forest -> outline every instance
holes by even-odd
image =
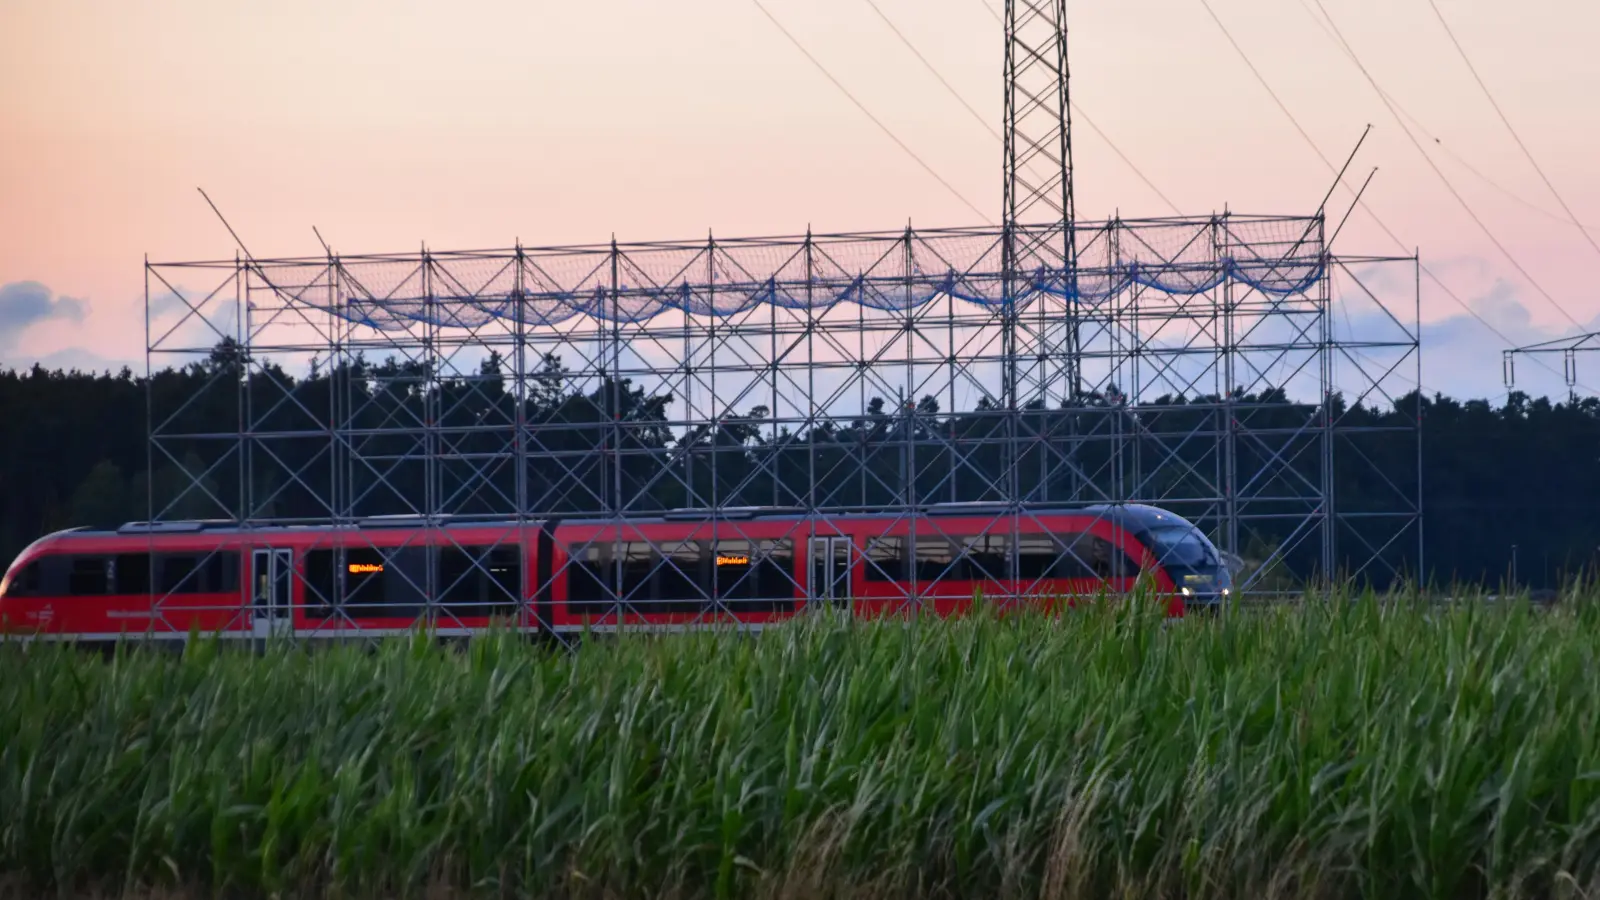
[[[1240,472],[1269,471],[1238,506],[1250,518],[1237,544],[1248,556],[1289,541],[1285,562],[1298,574],[1317,568],[1317,544],[1294,532],[1305,516],[1291,489],[1315,479],[1314,428],[1305,428],[1308,408],[1274,392],[1233,396],[1225,414],[1216,397],[1164,398],[1133,410],[1096,395],[1058,410],[1036,405],[1011,418],[983,403],[965,412],[942,412],[933,397],[899,406],[874,397],[858,417],[802,430],[758,404],[711,427],[674,428],[671,394],[650,392],[626,379],[578,381],[552,356],[514,391],[493,356],[469,377],[434,378],[417,363],[364,360],[296,376],[223,343],[207,359],[151,375],[29,369],[0,372],[0,552],[8,561],[29,542],[55,529],[148,519],[152,502],[162,518],[238,516],[317,519],[335,511],[370,516],[428,509],[474,514],[525,508],[532,516],[577,516],[620,507],[632,514],[707,505],[842,509],[892,503],[912,492],[921,501],[993,501],[1010,490],[1035,500],[1089,495],[1066,472],[1101,490],[1131,477],[1207,528],[1183,499],[1208,497],[1207,473],[1216,471],[1213,422],[1231,414],[1252,430],[1252,440],[1238,442]],[[1479,399],[1405,395],[1387,407],[1328,404],[1341,429],[1362,428],[1335,439],[1333,501],[1342,513],[1395,510],[1414,496],[1418,434],[1410,419],[1420,411],[1423,564],[1418,566],[1416,532],[1375,517],[1374,533],[1341,535],[1338,567],[1357,568],[1377,546],[1386,562],[1367,576],[1500,583],[1514,571],[1519,586],[1551,588],[1600,564],[1600,518],[1586,511],[1600,483],[1600,400],[1555,401],[1512,392],[1499,407]],[[238,456],[240,430],[252,432],[249,491]],[[519,427],[527,443],[525,470],[517,471],[513,449]],[[1073,466],[1045,463],[1070,444]],[[1168,438],[1127,438],[1136,417],[1142,429]],[[331,440],[331,421],[347,422],[346,440]],[[147,439],[152,419],[169,438]]]

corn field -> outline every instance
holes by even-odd
[[[1368,596],[1313,598],[1297,607],[1169,623],[1140,602],[1095,603],[1070,613],[865,624],[815,617],[758,635],[694,634],[593,639],[574,653],[497,634],[454,648],[419,637],[370,647],[233,649],[202,638],[178,653],[124,646],[108,657],[60,645],[0,644],[0,894],[136,896],[943,897],[1600,897],[1600,598],[1575,597],[1547,611],[1517,602],[1434,604]]]

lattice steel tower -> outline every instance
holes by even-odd
[[[1076,295],[1077,266],[1066,0],[1004,0],[1003,256],[1006,297],[1021,297],[1021,260],[1031,260],[1062,272],[1064,302],[1052,302],[1042,294],[1033,299],[1033,315],[1025,315],[1014,301],[1002,312],[1006,363],[1002,393],[1007,410],[1016,410],[1033,395],[1056,407],[1079,400],[1083,391]],[[1009,421],[1012,467],[1021,464],[1021,444],[1032,437],[1053,446],[1065,440],[1064,462],[1069,472],[1063,487],[1068,496],[1042,496],[1038,500],[1082,500],[1074,418],[1054,421],[1048,434],[1015,433],[1020,421]],[[1013,472],[1008,486],[1014,499],[1024,498],[1020,473]],[[1061,226],[1034,230],[1021,227],[1038,223]],[[1069,432],[1064,436],[1054,433],[1062,426]],[[1041,453],[1040,466],[1050,465]]]

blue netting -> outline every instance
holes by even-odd
[[[261,269],[260,278],[277,296],[380,330],[406,329],[421,323],[470,328],[522,314],[530,327],[554,326],[579,317],[634,323],[677,310],[696,316],[728,317],[765,305],[803,311],[854,303],[868,309],[906,311],[947,296],[988,309],[1046,296],[1089,305],[1138,288],[1178,297],[1208,292],[1231,280],[1268,295],[1301,295],[1325,277],[1322,245],[1303,219],[1237,222],[1227,220],[1111,226],[1079,230],[1077,278],[1069,273],[1060,229],[1030,229],[1017,234],[1018,259],[1009,292],[1003,274],[1001,232],[826,239],[789,243],[675,245],[417,258],[345,261],[336,266],[301,264]]]

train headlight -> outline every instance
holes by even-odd
[[[1188,587],[1181,587],[1181,593],[1183,597],[1189,597],[1193,595],[1192,589]]]

